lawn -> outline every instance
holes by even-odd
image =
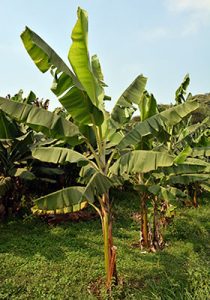
[[[100,222],[98,218],[87,221],[74,222],[70,221],[54,226],[50,226],[40,219],[29,216],[23,220],[11,220],[6,224],[0,224],[0,299],[85,299],[105,299],[105,293],[102,288],[101,282],[104,276],[103,261],[103,245]],[[169,225],[165,233],[165,238],[167,242],[167,247],[159,253],[146,253],[137,248],[133,248],[132,244],[138,241],[139,235],[139,224],[132,217],[133,212],[138,212],[138,199],[130,193],[122,191],[119,197],[117,192],[114,196],[114,240],[118,250],[117,258],[120,286],[113,290],[113,299],[149,299],[173,299],[180,300],[185,299],[204,300],[210,299],[210,290],[208,286],[210,269],[210,224],[209,220],[210,210],[210,204],[204,202],[198,209],[190,208],[178,209],[173,223]]]

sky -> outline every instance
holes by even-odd
[[[68,53],[71,43],[70,35],[76,20],[77,6],[87,10],[89,17],[89,49],[90,55],[97,54],[100,59],[106,84],[106,94],[112,97],[112,101],[106,104],[109,112],[116,101],[137,75],[142,74],[148,78],[147,90],[153,93],[159,103],[173,103],[175,91],[187,72],[190,74],[191,81],[189,91],[193,94],[210,92],[210,0],[149,0],[145,1],[139,0],[88,0],[84,1],[74,0],[37,0],[33,1],[23,0],[0,0],[0,96],[12,95],[23,89],[26,96],[32,89],[39,98],[50,99],[50,109],[60,106],[50,89],[52,81],[50,73],[42,74],[33,63],[23,46],[20,35],[26,25],[39,35],[68,63]]]

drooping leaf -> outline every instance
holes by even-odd
[[[113,184],[111,180],[107,177],[101,173],[95,173],[89,182],[86,187],[69,187],[61,190],[42,197],[36,200],[35,201],[35,206],[33,209],[33,213],[52,214],[57,213],[67,213],[80,210],[86,206],[88,202],[93,203],[95,200],[95,195],[99,196],[108,191]]]
[[[42,214],[61,214],[73,212],[80,210],[86,206],[87,205],[87,201],[85,200],[83,196],[84,192],[84,187],[70,187],[55,192],[42,197],[34,201],[36,205],[32,208],[33,213]]]
[[[120,157],[113,165],[110,169],[111,174],[122,175],[127,174],[146,173],[155,170],[159,167],[163,167],[172,166],[173,164],[174,157],[165,152],[145,151],[143,150],[136,150],[125,154]]]
[[[117,147],[121,149],[131,145],[135,145],[139,143],[143,137],[149,138],[155,136],[160,139],[163,133],[166,132],[166,126],[173,126],[179,123],[182,119],[193,111],[198,108],[199,104],[195,101],[188,101],[184,103],[166,110],[149,118],[142,122],[137,123],[134,127],[120,142]]]
[[[79,176],[78,182],[82,184],[88,184],[93,175],[98,171],[90,164],[87,165],[83,166],[80,170],[79,174],[80,178]]]
[[[203,156],[208,157],[210,156],[210,147],[199,147],[197,148],[195,147],[192,152],[192,156],[195,157],[199,157]]]
[[[173,176],[169,176],[168,182],[172,183],[173,184],[180,184],[187,185],[192,183],[199,182],[208,181],[209,179],[209,174],[181,174],[179,175]]]
[[[91,203],[92,202],[94,202],[96,194],[98,196],[100,196],[107,192],[114,184],[110,178],[99,172],[95,172],[89,182],[85,188],[85,192],[84,195],[87,200]]]
[[[202,173],[207,171],[208,173],[209,168],[209,164],[203,161],[203,160],[187,158],[184,162],[177,165],[175,165],[168,167],[160,168],[159,172],[154,174],[154,173],[152,174],[158,177],[169,176],[173,175],[186,174],[191,174]]]
[[[43,161],[56,164],[63,164],[67,162],[74,163],[78,163],[81,165],[85,165],[89,163],[89,162],[88,158],[87,158],[78,152],[70,149],[57,147],[47,147],[49,148],[43,147],[38,147],[40,148],[35,148],[32,152],[33,159],[34,158]]]
[[[51,112],[47,111],[44,109],[35,107],[28,104],[17,103],[0,97],[0,109],[6,113],[12,118],[29,126],[34,130],[38,132],[41,131],[49,137],[51,137],[64,140],[71,145],[75,145],[80,143],[79,138],[81,135],[77,126],[71,122],[60,116]]]
[[[94,105],[92,103],[86,92],[78,89],[79,88],[73,87],[63,95],[59,98],[60,103],[64,106],[67,111],[71,115],[74,120],[80,124],[87,125],[91,126],[91,125],[95,124],[96,125],[100,125],[102,124],[104,119],[103,112],[100,110]]]

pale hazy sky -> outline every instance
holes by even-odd
[[[26,24],[38,34],[67,62],[68,51],[71,44],[70,34],[76,19],[76,12],[78,6],[87,10],[89,14],[89,46],[90,54],[98,54],[102,65],[105,81],[108,85],[106,92],[113,99],[108,108],[109,110],[123,91],[133,80],[139,74],[144,74],[148,79],[147,89],[154,94],[159,103],[168,103],[173,102],[175,91],[185,74],[189,72],[191,79],[190,91],[194,94],[210,92],[210,0],[149,0],[145,1],[137,0],[88,0],[84,1],[74,0],[38,0],[34,1],[24,0],[0,0],[0,96],[5,96],[9,93],[13,94],[22,88],[26,95],[31,89],[40,97],[51,99],[51,108],[58,106],[55,96],[50,90],[52,80],[50,74],[42,74],[36,67],[26,52],[19,37]]]

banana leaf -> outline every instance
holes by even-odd
[[[0,139],[12,139],[21,135],[21,133],[16,123],[12,120],[1,110],[0,111]]]
[[[210,155],[210,147],[200,147],[196,148],[196,146],[193,150],[191,155],[194,157],[202,157],[200,156],[209,157]]]
[[[72,117],[78,122],[85,124],[91,125],[94,121],[96,125],[100,125],[103,121],[103,113],[94,105],[93,105],[84,88],[76,76],[58,55],[43,39],[30,29],[27,26],[21,35],[21,38],[28,53],[34,62],[41,72],[46,72],[50,70],[53,77],[53,83],[51,89],[58,98],[58,99]]]
[[[111,174],[119,175],[124,176],[122,175],[141,173],[146,173],[155,170],[160,167],[172,166],[173,165],[174,157],[165,152],[145,151],[143,150],[137,150],[130,152],[123,155],[114,163],[110,169]]]
[[[184,103],[166,110],[147,119],[142,122],[140,122],[136,125],[134,127],[120,142],[117,147],[120,149],[122,149],[128,146],[137,144],[141,141],[143,137],[152,138],[150,137],[156,136],[160,140],[163,134],[163,133],[167,131],[166,126],[173,126],[177,124],[186,116],[199,107],[198,101],[188,101]]]
[[[148,188],[148,191],[154,195],[158,196],[161,199],[163,199],[170,202],[176,200],[177,197],[182,198],[186,198],[187,195],[179,189],[174,187],[168,186],[170,187],[165,187],[158,185],[153,185]]]
[[[95,76],[92,69],[88,51],[88,16],[86,11],[78,8],[77,15],[78,19],[72,31],[71,37],[73,42],[70,48],[68,57],[72,67],[74,71],[94,106],[95,106],[101,110],[103,110],[103,105],[104,93],[103,88],[98,80]]]
[[[24,123],[34,130],[38,132],[43,132],[46,136],[54,138],[61,139],[73,146],[81,143],[81,139],[82,137],[77,126],[71,122],[62,117],[58,115],[41,108],[36,107],[28,104],[19,103],[0,97],[0,109],[13,118],[19,122]]]
[[[110,126],[111,130],[115,132],[117,129],[121,128],[130,121],[131,118],[133,114],[136,109],[134,108],[133,104],[139,105],[141,100],[141,98],[145,89],[147,78],[142,75],[139,75],[130,85],[123,93],[117,101],[111,113],[110,124]]]
[[[185,102],[185,97],[184,97],[186,93],[188,87],[190,83],[190,79],[189,74],[186,74],[181,84],[176,91],[175,96],[175,98],[176,104],[180,104],[184,102]]]
[[[197,182],[204,182],[209,180],[209,174],[179,174],[181,175],[169,176],[168,182],[174,184],[181,184],[186,185]]]
[[[150,94],[146,91],[145,91],[142,96],[139,104],[140,116],[140,120],[143,121],[154,115],[158,113],[157,103],[155,98],[154,98],[153,94]]]
[[[107,87],[107,86],[104,82],[104,76],[102,72],[101,65],[99,59],[97,55],[93,55],[91,58],[91,65],[94,76],[95,76],[102,87]],[[104,96],[104,100],[111,100],[110,97],[106,96]]]
[[[196,132],[205,130],[205,129],[209,124],[209,118],[207,118],[202,121],[202,122],[197,124],[193,124],[189,126],[188,125],[186,129],[185,127],[179,136],[177,143],[183,142],[181,141],[188,139],[186,138],[191,137],[191,135],[196,133]]]
[[[89,162],[88,158],[76,151],[69,149],[57,147],[47,147],[49,148],[44,147],[40,147],[33,150],[32,149],[32,154],[33,158],[46,162],[57,164],[63,164],[67,162],[74,163],[78,163],[80,166],[88,164]]]
[[[34,213],[43,214],[54,214],[74,212],[80,210],[85,207],[89,203],[93,203],[95,200],[95,195],[99,196],[108,191],[113,184],[109,178],[99,172],[94,174],[89,182],[86,187],[77,186],[71,187],[66,188],[42,197],[34,201],[36,205],[32,208]]]

